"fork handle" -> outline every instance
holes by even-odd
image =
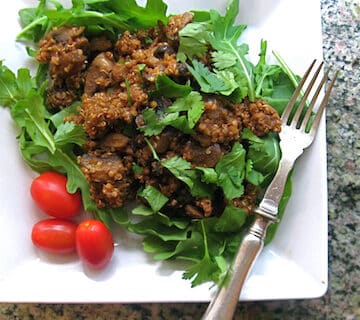
[[[225,282],[209,305],[205,313],[202,318],[202,320],[231,320],[235,311],[239,299],[240,293],[247,276],[264,245],[264,240],[267,228],[271,223],[272,221],[260,215],[256,214],[255,218],[248,232],[243,239],[240,245],[233,261],[225,278]]]

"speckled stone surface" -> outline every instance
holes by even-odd
[[[329,291],[322,299],[289,301],[239,303],[234,319],[240,320],[265,319],[340,319],[351,320],[360,319],[360,271],[359,233],[360,211],[359,205],[360,191],[359,165],[360,159],[359,123],[360,113],[360,0],[321,0],[322,16],[324,57],[327,65],[340,70],[336,87],[331,97],[327,114],[329,205]],[[68,305],[20,304],[0,304],[0,320],[15,319],[59,319],[64,320],[91,319],[134,319],[167,319],[192,320],[200,318],[206,308],[205,304],[136,304],[130,305],[110,304],[102,305],[94,304]]]

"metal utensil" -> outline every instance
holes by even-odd
[[[314,106],[323,87],[329,75],[330,69],[326,71],[316,89],[308,106],[307,104],[308,98],[314,87],[316,81],[323,65],[323,63],[317,68],[308,84],[304,93],[302,95],[302,90],[317,60],[314,60],[300,81],[282,115],[282,129],[279,135],[282,155],[277,171],[272,181],[266,191],[263,198],[258,207],[254,210],[255,218],[247,233],[243,239],[239,247],[236,255],[224,281],[224,285],[220,288],[215,297],[209,305],[205,313],[202,318],[204,320],[228,320],[232,319],[244,282],[256,259],[263,247],[267,228],[272,223],[277,221],[278,205],[283,193],[285,183],[289,173],[293,166],[295,161],[313,141],[317,132],[322,114],[328,102],[331,91],[334,85],[337,73],[333,77],[314,117],[312,117]],[[299,104],[295,103],[301,95]],[[305,105],[307,108],[305,112]]]

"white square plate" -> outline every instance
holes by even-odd
[[[43,254],[34,248],[30,239],[32,224],[45,217],[36,209],[29,195],[29,186],[35,174],[24,164],[18,151],[17,132],[7,110],[0,108],[0,143],[1,147],[0,168],[0,301],[5,302],[157,302],[192,302],[209,300],[215,291],[206,284],[191,289],[189,281],[182,280],[182,273],[174,264],[157,262],[142,251],[141,240],[120,230],[116,239],[119,243],[110,266],[104,271],[96,273],[84,269],[76,257],[61,258]],[[285,216],[272,243],[264,249],[246,283],[240,298],[244,300],[311,298],[323,295],[327,288],[327,189],[325,125],[324,120],[315,142],[297,163],[293,181],[293,195],[288,205]],[[301,75],[314,58],[322,59],[320,2],[312,0],[241,0],[241,12],[238,21],[249,25],[244,38],[249,43],[255,60],[259,49],[260,39],[268,39],[269,53],[273,49],[279,52],[296,73]],[[20,30],[17,13],[20,8],[38,5],[36,0],[12,0],[3,5],[0,14],[0,58],[14,71],[19,67],[29,65],[24,45],[15,42],[15,36]],[[218,9],[224,12],[227,0],[168,0],[169,12],[173,13],[193,9]]]

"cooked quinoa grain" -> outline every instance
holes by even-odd
[[[245,100],[240,103],[235,103],[219,95],[201,93],[204,110],[194,127],[187,134],[171,126],[164,127],[160,133],[147,136],[141,130],[146,124],[143,111],[149,109],[162,112],[165,117],[167,108],[173,104],[175,99],[154,94],[158,75],[165,75],[178,84],[195,83],[194,79],[184,63],[177,60],[177,52],[179,45],[179,31],[194,19],[193,12],[170,17],[167,26],[160,23],[154,28],[132,32],[126,31],[115,41],[109,39],[104,35],[88,38],[84,27],[65,26],[52,29],[41,41],[36,57],[39,62],[48,64],[51,84],[47,91],[46,102],[50,111],[64,108],[80,100],[78,114],[67,117],[67,121],[74,121],[78,124],[82,125],[88,137],[87,143],[83,146],[84,150],[78,157],[80,167],[90,185],[91,196],[98,207],[122,207],[134,200],[145,201],[137,196],[137,191],[141,188],[150,185],[158,189],[168,200],[162,209],[162,213],[172,216],[187,216],[191,218],[203,218],[220,215],[228,202],[222,192],[215,190],[213,198],[197,196],[193,196],[188,186],[177,178],[154,158],[153,151],[163,160],[178,157],[190,163],[192,168],[215,168],[220,159],[230,151],[233,144],[240,139],[240,134],[243,128],[247,128],[260,138],[270,132],[280,132],[281,121],[276,111],[265,101],[258,99],[252,102]],[[243,209],[248,213],[252,212],[257,196],[257,188],[247,183],[244,194],[240,197],[233,199],[230,204]],[[198,60],[210,67],[210,55],[207,53]]]

